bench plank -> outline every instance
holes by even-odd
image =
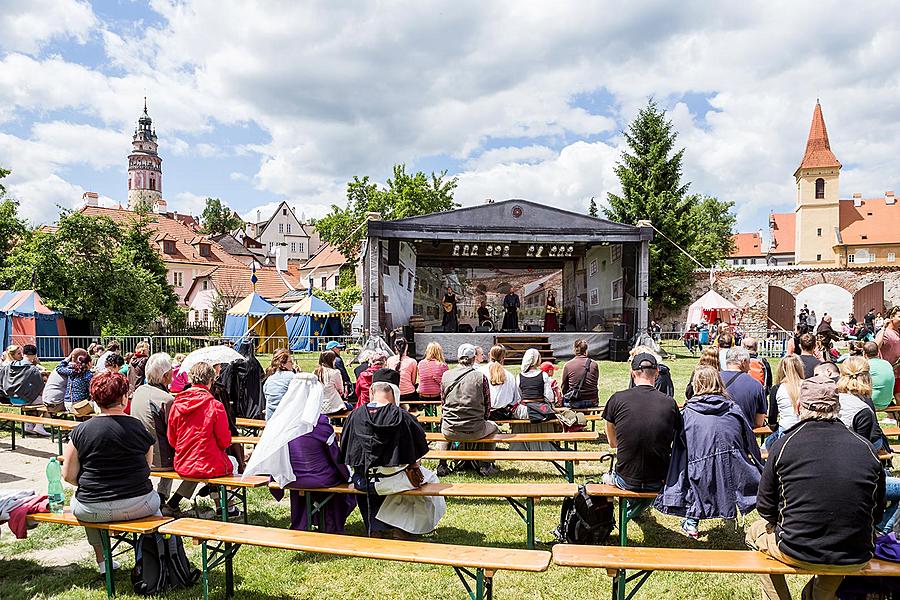
[[[499,433],[480,439],[467,440],[461,443],[502,443],[565,442],[595,441],[599,439],[599,433],[588,431],[580,431],[576,432],[517,433]],[[259,436],[232,436],[232,442],[253,445],[259,443]],[[426,432],[426,440],[430,442],[449,442],[441,433]],[[343,428],[335,427],[335,434],[340,435]]]
[[[67,509],[64,513],[35,513],[27,516],[28,521],[39,523],[47,523],[74,526],[81,526],[94,529],[101,529],[114,532],[146,534],[155,532],[163,525],[173,520],[171,517],[151,516],[129,521],[122,521],[107,523],[92,523],[80,521]]]
[[[233,523],[226,523],[188,518],[174,520],[160,528],[160,533],[184,536],[202,540],[213,540],[231,543],[314,553],[457,567],[484,569],[488,571],[504,570],[534,572],[543,572],[549,567],[550,553],[545,551],[479,547],[377,539],[363,537],[299,531]]]
[[[21,414],[5,412],[0,412],[0,421],[7,421],[25,423],[37,424],[71,430],[78,426],[80,422],[69,420],[46,417],[41,417],[33,415]]]
[[[269,484],[269,477],[261,475],[251,475],[246,477],[236,476],[229,476],[209,478],[195,478],[183,477],[174,471],[158,471],[152,470],[150,474],[152,476],[166,479],[179,480],[201,483],[207,483],[213,485],[223,485],[227,487],[239,487],[248,488],[263,487]]]
[[[538,483],[534,484],[524,483],[499,484],[487,483],[462,482],[453,483],[424,484],[418,489],[400,492],[405,495],[416,496],[471,497],[496,498],[556,498],[573,496],[577,490],[577,485],[565,483]],[[363,494],[350,483],[341,485],[321,488],[284,488],[319,493]],[[270,487],[278,489],[278,485],[273,482]]]
[[[465,460],[488,461],[599,461],[604,459],[609,453],[601,452],[577,451],[520,451],[498,450],[491,451],[485,450],[431,450],[422,458],[433,460]]]

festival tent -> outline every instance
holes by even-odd
[[[287,331],[285,327],[285,313],[261,297],[258,293],[253,292],[230,309],[226,315],[223,337],[234,342],[238,350],[255,339],[256,351],[260,353],[272,353],[278,348],[286,346]]]
[[[713,290],[709,291],[688,307],[687,320],[688,325],[695,324],[706,323],[713,324],[718,317],[724,323],[730,323],[735,312],[739,310],[737,306],[732,303]]]
[[[355,314],[351,311],[347,312],[338,311],[326,302],[310,293],[288,309],[287,329],[291,340],[291,350],[296,351],[318,351],[318,340],[313,338],[324,336],[332,337],[342,335],[341,316]]]
[[[0,290],[0,340],[4,349],[11,344],[35,344],[38,348],[38,357],[59,358],[66,356],[70,351],[64,319],[61,313],[51,310],[45,305],[37,292],[33,290],[24,290],[18,291]]]

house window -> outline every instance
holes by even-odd
[[[589,301],[591,305],[599,305],[599,292],[598,288],[594,288],[590,290],[590,296]]]
[[[208,244],[199,244],[199,252],[200,256],[205,257],[209,257],[211,253],[210,250],[210,245]]]
[[[816,261],[820,261],[822,260],[822,256],[821,254],[817,254],[816,257]]]
[[[174,287],[179,287],[177,288],[183,287],[183,272],[173,272],[173,283]]]
[[[412,291],[414,278],[411,272],[408,275],[407,287],[408,291]]]
[[[272,252],[274,251],[274,242],[269,242],[269,251]]]
[[[817,236],[820,237],[822,236],[822,228],[817,228]]]
[[[165,240],[163,243],[163,252],[167,254],[175,254],[175,242],[170,240]]]
[[[598,269],[597,260],[595,259],[590,262],[589,272],[589,276],[592,276],[596,274]]]
[[[297,251],[297,244],[292,242],[290,245],[291,254],[292,253],[296,253]]]
[[[283,234],[284,232],[284,225],[285,224],[281,223],[279,225],[279,233]]]
[[[202,285],[201,283],[202,290],[206,291],[209,287],[209,281],[207,280],[203,280]]]
[[[815,199],[825,199],[825,182],[823,178],[817,178],[815,181]]]
[[[612,281],[611,284],[611,300],[615,301],[623,299],[624,291],[624,282],[623,278],[619,278]]]
[[[289,235],[291,232],[291,227],[292,227],[290,223],[289,222],[286,226],[286,231]]]
[[[287,209],[285,208],[282,209],[282,213],[285,217],[287,214]]]
[[[847,259],[849,264],[850,263],[855,263],[855,258],[856,260],[855,254],[848,254]]]
[[[756,259],[754,258],[750,260],[750,264],[753,265],[757,264],[756,263]]]
[[[887,255],[887,262],[895,262],[896,258],[896,254],[893,252],[889,252]]]
[[[204,309],[203,312],[203,322],[208,322],[209,320],[209,311],[208,309]]]
[[[321,279],[321,288],[323,289],[327,288],[327,284],[328,278],[327,276],[322,276]]]
[[[301,253],[305,252],[304,251],[304,243],[300,242],[298,244],[298,251]]]

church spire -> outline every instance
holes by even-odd
[[[838,168],[842,166],[831,150],[827,130],[818,98],[814,110],[804,156],[798,170],[810,168]]]

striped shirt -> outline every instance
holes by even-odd
[[[434,397],[439,397],[441,394],[441,379],[443,375],[449,368],[447,364],[432,360],[423,360],[418,363],[418,370],[419,386],[418,391],[421,396]]]

